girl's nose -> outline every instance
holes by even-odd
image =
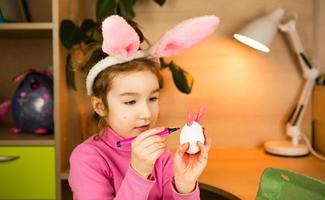
[[[150,119],[152,117],[152,113],[150,108],[148,104],[146,103],[144,103],[141,107],[139,113],[140,111],[140,118],[146,120]]]

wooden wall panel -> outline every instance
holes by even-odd
[[[60,135],[57,137],[59,141],[60,167],[60,172],[62,173],[66,172],[69,167],[69,158],[71,153],[75,146],[82,142],[81,135],[82,135],[81,126],[83,124],[80,120],[81,115],[78,109],[80,101],[77,101],[77,96],[80,92],[76,92],[70,88],[67,87],[65,67],[67,52],[60,41],[59,43],[59,55],[55,55],[59,58],[59,83],[57,87],[59,87],[59,98],[60,108],[59,112],[60,126]],[[71,1],[65,2],[62,0],[60,0],[59,5],[59,23],[64,19],[70,19],[76,21],[78,20],[78,11],[79,1]],[[56,24],[57,28],[61,24]]]
[[[315,4],[315,9],[314,13],[316,14],[316,22],[315,26],[316,36],[316,44],[315,44],[317,48],[316,55],[315,54],[316,63],[319,65],[320,73],[325,73],[325,46],[324,48],[325,40],[325,1],[321,0],[314,0]]]

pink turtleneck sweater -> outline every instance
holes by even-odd
[[[75,148],[70,158],[70,165],[69,184],[72,189],[74,199],[81,200],[108,200],[112,199],[121,200],[125,200],[129,199],[136,200],[146,200],[144,199],[155,200],[161,199],[168,200],[192,200],[200,199],[199,190],[198,185],[193,192],[186,194],[181,194],[176,191],[173,184],[173,169],[172,165],[173,159],[171,152],[167,150],[156,162],[153,170],[151,180],[145,179],[137,174],[130,166],[131,154],[131,144],[125,145],[119,148],[115,146],[116,141],[124,139],[112,130],[108,128],[102,139],[96,141],[91,137]]]

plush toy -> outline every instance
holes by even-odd
[[[53,85],[52,74],[48,72],[34,69],[30,69],[21,73],[17,76],[13,78],[13,82],[20,82],[20,83],[11,100],[7,100],[0,105],[0,119],[4,118],[9,111],[12,111],[13,120],[16,126],[11,129],[12,133],[26,132],[38,134],[44,134],[53,132],[53,128],[54,124],[53,119]]]

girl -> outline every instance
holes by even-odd
[[[95,136],[91,137],[75,148],[70,158],[70,168],[69,183],[73,193],[74,199],[142,199],[199,199],[199,191],[197,180],[207,163],[207,159],[210,143],[207,138],[206,144],[198,143],[201,152],[191,156],[187,154],[188,144],[181,145],[175,153],[174,158],[166,148],[165,138],[155,135],[164,129],[164,127],[153,128],[159,114],[159,93],[160,89],[159,80],[160,79],[158,57],[174,55],[184,49],[196,44],[214,31],[218,23],[218,18],[214,16],[206,16],[187,20],[164,35],[154,46],[147,50],[139,50],[139,38],[132,28],[121,18],[117,16],[111,16],[104,21],[102,27],[104,40],[102,48],[109,56],[98,62],[88,73],[86,82],[88,95],[91,95],[91,102],[95,112],[98,116],[102,129]],[[137,136],[135,140],[130,144],[117,147],[115,142],[131,136]]]

